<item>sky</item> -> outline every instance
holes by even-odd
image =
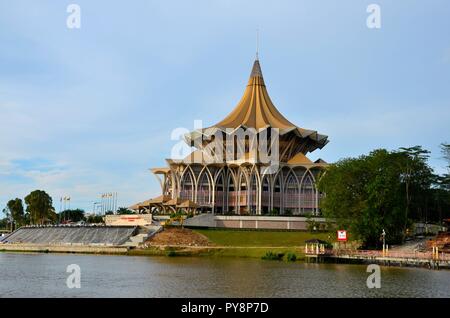
[[[208,126],[220,121],[234,108],[243,93],[255,57],[257,28],[259,32],[259,57],[267,88],[274,104],[293,124],[329,135],[330,144],[308,155],[312,159],[322,158],[328,162],[367,153],[376,148],[396,149],[403,146],[421,145],[431,151],[430,165],[439,173],[445,172],[445,163],[439,150],[440,143],[450,141],[450,2],[446,0],[371,0],[245,1],[239,0],[143,1],[63,0],[0,0],[0,211],[11,198],[23,198],[33,190],[42,189],[51,195],[58,211],[60,196],[71,196],[71,208],[80,208],[90,211],[103,192],[117,192],[119,206],[127,206],[161,194],[159,184],[148,168],[164,166],[178,140],[171,140],[171,132],[179,126],[192,131],[196,119]],[[81,8],[81,28],[67,28],[67,6],[74,3]],[[369,15],[366,8],[371,4],[379,4],[381,28],[368,28],[366,21]]]

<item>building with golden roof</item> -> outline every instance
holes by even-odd
[[[320,159],[314,162],[307,158],[308,153],[324,147],[328,141],[327,136],[320,134],[316,131],[299,127],[292,123],[281,114],[272,102],[268,94],[258,58],[253,65],[249,80],[241,100],[228,116],[213,126],[195,130],[185,135],[185,142],[196,150],[184,159],[166,159],[168,167],[151,169],[160,182],[162,193],[159,197],[137,204],[133,208],[160,213],[169,212],[187,208],[217,214],[256,215],[272,214],[281,215],[293,215],[318,214],[320,195],[315,185],[320,172],[326,167],[327,163]],[[255,149],[260,150],[259,146],[255,148],[253,141],[257,144],[264,141],[270,157],[276,155],[276,159],[268,164]],[[238,131],[244,135],[241,147],[236,143],[234,135]],[[231,147],[231,151],[222,149]],[[267,169],[269,165],[274,169]]]

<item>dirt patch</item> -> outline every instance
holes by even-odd
[[[213,245],[206,236],[192,231],[192,230],[184,228],[185,229],[177,228],[167,228],[158,233],[148,240],[146,241],[145,245],[150,246],[168,245],[173,246],[178,246],[176,245],[185,246],[209,246]]]

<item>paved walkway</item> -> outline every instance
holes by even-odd
[[[425,249],[426,247],[426,242],[430,239],[428,238],[424,238],[420,239],[416,239],[409,241],[408,241],[401,245],[396,246],[392,246],[391,250],[393,251],[404,252],[413,252]]]

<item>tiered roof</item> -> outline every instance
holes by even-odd
[[[230,114],[221,121],[210,127],[194,131],[186,135],[185,138],[188,144],[192,144],[199,138],[203,136],[209,137],[215,134],[219,130],[225,132],[230,129],[247,128],[254,128],[258,131],[269,128],[278,128],[280,136],[292,133],[296,135],[307,143],[303,153],[311,152],[318,148],[321,149],[328,143],[328,136],[320,134],[316,131],[299,127],[292,123],[280,113],[271,100],[267,91],[258,58],[254,63],[247,86],[240,101]]]

